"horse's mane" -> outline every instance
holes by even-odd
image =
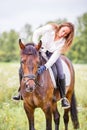
[[[28,43],[24,45],[26,46],[25,47],[22,51],[22,54],[28,55],[32,55],[36,56],[37,55],[37,51],[35,47],[34,43]]]

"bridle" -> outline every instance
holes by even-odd
[[[34,87],[35,89],[38,85],[40,87],[41,86],[38,81],[38,78],[39,76],[37,72],[34,74],[29,74],[25,75],[23,71],[22,65],[22,61],[21,64],[21,70],[22,80],[24,83],[24,85],[29,86],[28,82],[31,80],[33,80],[35,84]],[[27,55],[33,55],[33,53],[28,51],[29,52],[24,52],[26,56]],[[34,53],[34,55],[35,55],[35,54]]]
[[[33,74],[29,74],[27,75],[23,75],[23,77],[22,77],[26,84],[29,80],[33,80],[35,83],[36,77],[37,76]],[[26,80],[25,82],[25,78],[29,78]]]
[[[22,64],[21,66],[21,70],[22,78],[25,84],[27,84],[29,80],[33,80],[35,84],[35,86],[39,86],[40,87],[41,86],[37,79],[39,75],[38,75],[37,71],[36,74],[32,74],[24,75],[22,68]],[[25,79],[28,78],[27,80]]]

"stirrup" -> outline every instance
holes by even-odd
[[[65,97],[61,99],[62,108],[66,109],[70,108],[70,104],[68,99]]]
[[[64,99],[70,104],[68,99],[65,97],[64,97],[60,99],[62,101]]]

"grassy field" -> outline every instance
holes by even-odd
[[[19,81],[18,72],[19,64],[17,63],[0,63],[0,130],[28,130],[28,125],[27,118],[25,112],[23,108],[23,102],[21,101],[17,103],[18,102],[15,102],[11,99],[13,95],[17,94],[17,90],[19,85]],[[87,130],[87,65],[74,65],[76,78],[75,87],[75,92],[77,100],[77,104],[78,114],[80,125],[80,129],[77,130]],[[35,114],[35,124],[36,130],[45,130],[45,118],[43,113],[40,109],[36,109]],[[60,130],[64,130],[63,120],[62,115],[63,117],[63,110],[61,110],[60,103],[58,103],[59,110],[61,115]],[[73,130],[73,128],[71,120],[70,119],[69,126],[69,130]],[[53,130],[54,130],[54,122],[53,124]]]

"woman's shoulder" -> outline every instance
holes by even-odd
[[[48,29],[53,29],[53,26],[51,24],[47,24],[45,25],[41,28]]]
[[[58,24],[54,23],[50,23],[51,27],[56,30],[57,28],[58,30]]]

